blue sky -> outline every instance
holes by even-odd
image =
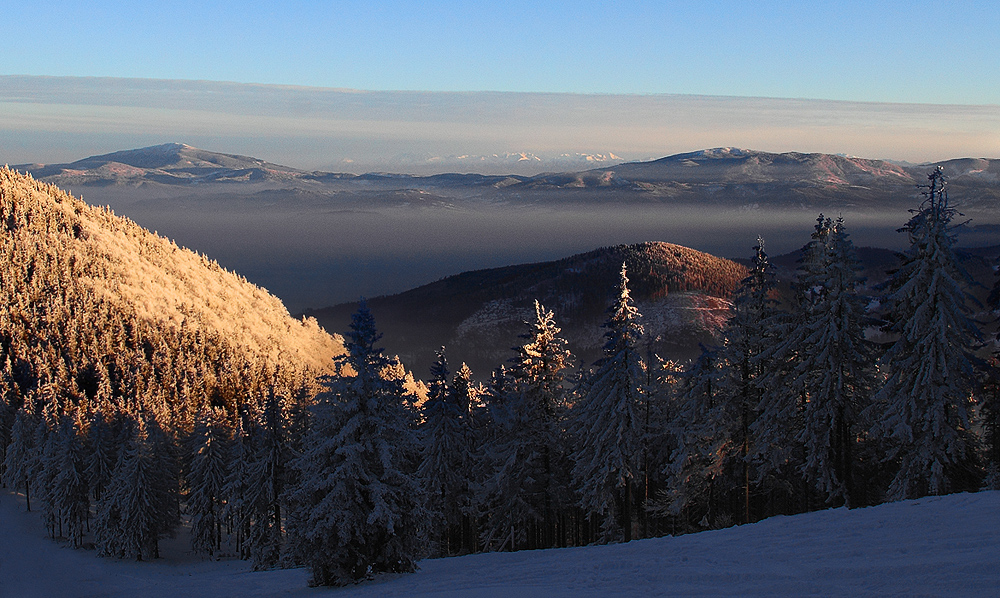
[[[1000,5],[989,1],[908,2],[730,1],[651,2],[643,1],[507,2],[435,1],[138,2],[78,1],[4,2],[5,29],[0,37],[1,74],[95,76],[208,80],[373,90],[498,91],[650,94],[691,94],[915,103],[1000,105]]]

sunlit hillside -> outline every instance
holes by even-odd
[[[0,220],[4,233],[0,241],[0,284],[6,299],[0,307],[0,365],[9,391],[23,396],[50,383],[63,395],[94,398],[100,392],[126,400],[144,393],[158,395],[173,404],[183,396],[203,397],[221,405],[269,387],[265,380],[289,389],[300,388],[331,367],[331,358],[343,350],[340,340],[325,333],[314,320],[293,320],[279,299],[205,257],[177,245],[104,208],[92,207],[53,186],[5,168],[0,171]],[[16,407],[21,401],[16,398],[9,403]]]

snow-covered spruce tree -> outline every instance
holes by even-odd
[[[102,499],[103,491],[111,479],[118,457],[121,448],[117,442],[110,415],[103,410],[96,410],[91,419],[87,434],[86,475],[89,487],[96,503]]]
[[[721,423],[719,409],[720,380],[722,376],[719,349],[703,347],[700,355],[681,376],[677,391],[676,408],[670,415],[665,432],[674,447],[665,466],[666,488],[658,494],[654,509],[661,514],[680,518],[680,531],[694,531],[709,527],[723,527],[732,520],[731,515],[718,505],[720,493],[716,491],[716,478],[723,474],[723,457],[731,453],[730,440],[717,425]],[[728,522],[718,518],[720,514],[728,517]]]
[[[526,343],[515,348],[507,378],[504,401],[505,413],[500,422],[500,432],[491,444],[492,476],[487,482],[493,514],[492,523],[513,532],[509,548],[541,548],[565,544],[565,531],[559,524],[561,511],[571,505],[571,481],[568,475],[570,465],[563,425],[567,391],[563,383],[565,370],[571,357],[552,313],[535,301],[535,320],[526,323],[530,330],[520,336]]]
[[[156,520],[156,528],[160,537],[170,537],[180,521],[181,516],[180,495],[181,467],[178,443],[167,427],[166,413],[163,409],[158,416],[147,416],[146,427],[147,437],[154,461],[152,484],[157,501]],[[157,543],[154,557],[159,556]]]
[[[754,426],[761,458],[761,468],[780,472],[786,464],[793,463],[798,471],[785,473],[799,475],[827,503],[852,505],[857,437],[865,429],[860,423],[860,416],[867,404],[874,382],[874,351],[863,335],[869,317],[865,313],[866,299],[858,293],[863,281],[858,274],[862,269],[842,220],[833,221],[820,215],[810,243],[804,249],[795,287],[797,300],[770,348],[764,355],[770,359],[770,371],[764,374],[761,385],[764,393],[761,403],[761,413]]]
[[[682,368],[677,361],[662,358],[653,352],[651,339],[647,339],[645,378],[638,413],[642,421],[641,454],[642,477],[638,482],[637,500],[640,538],[658,536],[669,531],[676,531],[677,518],[657,507],[658,499],[666,486],[665,471],[677,444],[673,435],[665,432],[679,407],[677,396]]]
[[[60,535],[68,539],[74,547],[81,547],[85,524],[88,520],[90,503],[86,474],[86,456],[78,413],[62,415],[54,431],[55,439],[55,451],[51,465],[53,469],[52,487],[49,493],[52,510],[58,520],[58,525],[62,530]]]
[[[422,422],[419,429],[421,444],[421,461],[417,473],[427,495],[427,504],[431,518],[429,527],[437,545],[432,552],[442,556],[451,556],[461,545],[461,531],[463,512],[468,507],[468,482],[466,477],[470,472],[469,459],[472,448],[468,418],[468,406],[460,404],[460,396],[451,385],[444,346],[437,353],[437,360],[432,364],[428,398],[422,406]]]
[[[735,295],[732,315],[723,331],[725,342],[720,354],[726,365],[723,371],[727,374],[721,382],[718,408],[714,410],[713,426],[720,449],[725,449],[725,453],[718,456],[729,476],[738,479],[739,496],[738,522],[747,523],[752,522],[751,505],[752,465],[754,442],[752,427],[757,416],[761,398],[760,380],[770,363],[764,357],[765,350],[774,340],[775,302],[771,295],[775,285],[775,276],[764,247],[763,239],[758,238],[750,273],[742,282]],[[727,488],[728,493],[736,488]]]
[[[14,490],[23,489],[25,494],[27,511],[31,510],[32,465],[35,448],[34,443],[34,431],[37,424],[35,416],[30,410],[30,404],[25,404],[15,414],[10,443],[7,448],[5,459],[4,475],[3,482],[10,488]]]
[[[459,547],[462,553],[479,552],[479,506],[477,500],[477,483],[479,479],[482,462],[477,447],[481,445],[486,435],[485,429],[488,424],[487,410],[481,399],[485,391],[482,385],[474,385],[472,371],[464,361],[452,377],[451,388],[454,400],[462,413],[468,437],[468,452],[463,461],[461,500],[462,508],[461,539]]]
[[[187,510],[190,516],[192,550],[198,553],[213,555],[222,548],[222,537],[225,481],[228,473],[228,431],[224,423],[224,417],[217,409],[204,405],[198,414],[191,439],[188,444],[192,452],[186,482],[188,487]]]
[[[282,500],[281,494],[275,494],[275,481],[273,474],[280,474],[284,465],[275,461],[275,439],[277,443],[278,460],[282,451],[280,435],[276,439],[273,429],[269,430],[268,417],[265,412],[257,412],[255,407],[248,401],[241,405],[229,449],[228,472],[223,492],[226,502],[223,515],[231,530],[229,540],[240,559],[250,560],[254,569],[270,568],[277,563],[282,543],[281,528],[274,525],[274,515],[277,508],[280,517],[280,505],[273,499]],[[279,490],[284,481],[278,480]]]
[[[252,442],[260,436],[253,432],[256,426],[255,419],[239,412],[236,416],[236,425],[233,431],[228,452],[227,476],[223,491],[225,503],[223,517],[230,532],[229,541],[238,557],[245,560],[251,558],[251,525],[255,518],[258,508],[256,501],[262,483],[260,474],[254,464],[255,447]]]
[[[981,335],[969,315],[969,296],[964,288],[971,280],[958,261],[953,249],[955,238],[953,220],[958,213],[949,203],[943,172],[939,167],[929,175],[923,202],[900,232],[907,232],[911,246],[901,257],[902,264],[885,285],[886,330],[899,337],[885,354],[881,364],[886,376],[885,384],[878,392],[872,409],[873,435],[887,440],[888,458],[898,469],[886,492],[890,501],[978,488],[981,481],[980,468],[976,458],[977,440],[973,430],[974,404],[971,385],[975,378],[973,348]]]
[[[37,448],[32,462],[33,478],[37,483],[37,500],[42,518],[51,538],[58,538],[59,518],[53,507],[52,492],[54,485],[53,481],[58,470],[57,458],[57,435],[56,430],[61,414],[58,398],[55,394],[54,385],[47,382],[40,387],[36,399],[41,406],[41,414],[36,424],[34,444]]]
[[[517,349],[516,361],[513,373],[523,411],[530,418],[522,429],[530,434],[532,467],[538,470],[532,474],[537,483],[536,508],[542,519],[533,524],[535,537],[532,544],[539,547],[566,546],[566,529],[561,523],[561,514],[575,502],[572,490],[571,465],[565,425],[567,409],[567,389],[565,385],[565,371],[571,364],[573,358],[565,340],[560,336],[561,330],[556,325],[553,312],[545,309],[536,299],[534,322],[526,322],[530,330],[520,337],[526,342]]]
[[[253,458],[252,468],[258,477],[257,486],[258,491],[252,501],[255,506],[255,516],[250,528],[251,559],[254,570],[271,568],[278,564],[283,542],[282,531],[282,507],[287,479],[288,464],[292,458],[292,450],[288,430],[289,419],[285,399],[272,389],[265,400],[259,424],[254,429],[259,438],[253,443],[256,448]]]
[[[154,443],[150,440],[147,421],[141,417],[130,426],[132,432],[127,446],[123,448],[122,454],[112,478],[99,503],[95,525],[95,538],[99,554],[116,558],[142,560],[158,557],[158,539],[170,531],[162,526],[170,518],[162,512],[171,508],[170,498],[161,485],[166,475],[157,469],[162,466],[162,460],[154,453]]]
[[[980,395],[982,405],[981,414],[985,447],[987,475],[984,487],[994,490],[1000,490],[1000,355],[995,354],[989,358]]]
[[[760,392],[759,414],[751,425],[751,433],[755,439],[752,458],[762,481],[766,479],[772,487],[784,484],[783,496],[796,495],[798,504],[787,508],[788,512],[807,511],[812,491],[802,474],[805,459],[803,445],[798,439],[804,428],[804,409],[808,402],[807,379],[800,368],[807,357],[805,350],[806,338],[809,334],[809,318],[818,301],[828,263],[828,247],[833,222],[820,213],[809,243],[802,248],[795,280],[792,285],[794,297],[788,310],[773,310],[764,325],[772,341],[765,345],[756,359],[766,361],[768,365],[755,382]]]
[[[813,284],[816,296],[812,308],[806,313],[805,332],[801,353],[803,357],[797,364],[796,373],[802,379],[809,398],[803,414],[803,428],[798,438],[805,450],[803,472],[810,483],[830,501],[850,506],[857,503],[852,498],[856,490],[855,471],[857,440],[865,428],[860,417],[868,405],[875,383],[874,350],[863,334],[869,319],[866,313],[867,299],[859,293],[863,281],[860,277],[861,266],[841,218],[837,219],[830,230],[827,247],[827,262],[825,270]]]
[[[637,412],[646,375],[641,357],[640,341],[643,331],[638,310],[634,307],[628,287],[625,265],[623,263],[617,296],[608,311],[608,319],[603,325],[607,330],[605,334],[604,356],[595,364],[595,370],[586,385],[586,391],[571,411],[571,429],[577,449],[573,455],[573,476],[580,495],[580,505],[588,515],[601,521],[603,541],[632,540],[634,486],[641,476],[641,449],[642,421]]]
[[[311,585],[346,585],[383,572],[412,572],[421,546],[420,529],[425,519],[422,491],[415,475],[417,444],[401,381],[382,374],[391,363],[376,346],[380,336],[364,301],[352,319],[347,345],[348,353],[340,359],[340,374],[323,378],[326,390],[317,397],[305,451],[292,465],[299,470],[299,484],[290,491],[291,507],[288,523],[288,541],[297,558],[312,569]]]
[[[16,413],[15,402],[16,394],[10,376],[10,363],[7,359],[0,363],[0,485],[4,484],[4,476],[6,453],[7,448],[11,441],[12,429]]]

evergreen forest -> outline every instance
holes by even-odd
[[[844,219],[819,216],[805,244],[791,289],[780,289],[763,238],[750,251],[750,266],[731,294],[729,317],[696,358],[682,363],[657,356],[632,296],[627,259],[607,295],[601,357],[582,364],[561,334],[558,315],[539,302],[507,358],[479,383],[461,357],[440,348],[429,371],[415,374],[382,349],[375,315],[363,301],[343,336],[326,334],[313,320],[291,318],[279,300],[208,259],[33,178],[3,168],[0,178],[0,481],[42,517],[51,538],[116,559],[157,559],[160,540],[186,528],[193,551],[209,558],[246,558],[257,568],[308,566],[314,585],[346,585],[385,572],[412,572],[421,558],[614,542],[713,529],[832,507],[859,507],[930,495],[1000,488],[1000,364],[995,353],[1000,281],[974,281],[956,256],[956,228],[962,224],[940,168],[928,175],[921,202],[900,220],[909,244],[885,283],[868,285]]]

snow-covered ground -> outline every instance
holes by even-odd
[[[479,555],[423,561],[417,574],[385,577],[358,586],[336,589],[306,587],[307,573],[304,569],[253,573],[240,561],[211,562],[186,555],[180,538],[167,543],[164,551],[172,556],[148,564],[102,560],[90,552],[65,548],[45,538],[36,513],[24,513],[22,497],[0,492],[0,598],[125,597],[146,598],[292,596],[515,596],[519,597],[640,596],[1000,596],[1000,491],[935,497],[850,511],[838,509],[791,517],[777,517],[751,525],[673,538],[645,540],[622,545]]]

